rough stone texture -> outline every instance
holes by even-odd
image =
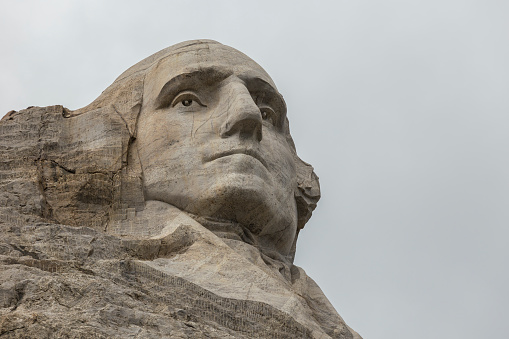
[[[61,106],[33,107],[17,112],[9,112],[0,123],[0,337],[13,338],[316,338],[361,338],[347,326],[312,279],[292,263],[298,234],[309,218],[319,198],[318,179],[311,166],[298,158],[290,135],[285,103],[271,79],[261,67],[242,53],[213,41],[202,40],[185,42],[160,51],[127,70],[91,104],[73,112]]]

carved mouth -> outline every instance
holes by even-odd
[[[267,164],[265,160],[260,155],[257,151],[250,149],[233,149],[226,151],[217,153],[207,159],[207,162],[215,160],[219,158],[220,158],[232,155],[239,154],[247,155],[252,157],[259,161],[265,168],[267,168]]]

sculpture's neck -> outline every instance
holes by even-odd
[[[184,212],[196,221],[222,239],[230,239],[243,242],[257,248],[261,253],[264,260],[268,264],[267,260],[271,261],[274,260],[291,265],[292,260],[282,255],[277,251],[265,248],[258,240],[258,237],[251,232],[248,228],[237,222],[226,220],[215,219],[207,217],[198,216],[187,212]]]
[[[200,216],[181,210],[176,207],[161,201],[150,200],[146,202],[145,207],[142,211],[137,212],[134,218],[129,220],[120,220],[114,223],[109,226],[108,233],[131,239],[154,239],[163,237],[174,231],[179,224],[190,224],[195,223],[200,225],[212,233],[219,238],[223,239],[228,246],[239,246],[238,242],[256,248],[261,254],[264,261],[268,264],[269,261],[278,261],[287,265],[291,265],[293,261],[291,257],[284,256],[269,244],[263,243],[258,235],[254,234],[245,226],[237,222],[221,219]]]
[[[239,223],[227,220],[216,219],[212,218],[199,216],[186,212],[189,216],[198,222],[206,228],[221,238],[237,240],[242,241],[251,245],[258,247],[258,243],[255,236],[245,227]]]

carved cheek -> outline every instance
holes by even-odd
[[[284,137],[280,136],[274,132],[269,133],[265,133],[266,137],[262,142],[265,152],[270,159],[269,164],[271,171],[280,185],[292,191],[295,187],[296,183],[296,170],[293,152],[288,145]]]

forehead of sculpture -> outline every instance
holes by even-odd
[[[233,48],[214,42],[202,42],[185,46],[175,50],[173,52],[161,57],[152,64],[145,77],[145,87],[144,100],[150,101],[155,98],[167,82],[182,75],[200,72],[204,73],[205,78],[212,81],[234,75],[238,76],[244,79],[258,79],[268,84],[276,90],[276,86],[270,77],[261,66],[244,54]]]
[[[152,66],[161,59],[171,55],[179,53],[187,49],[192,48],[196,45],[207,44],[221,44],[213,40],[189,40],[191,41],[186,41],[170,46],[155,53],[138,62],[134,65],[129,68],[120,75],[115,79],[114,83],[120,82],[125,79],[137,73],[144,72]]]

